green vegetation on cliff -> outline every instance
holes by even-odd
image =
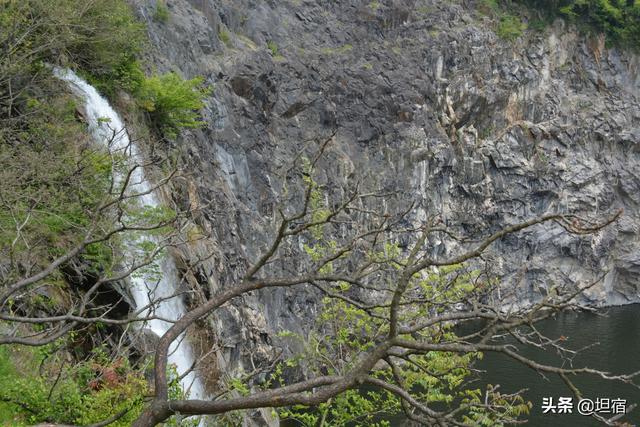
[[[70,367],[63,359],[54,346],[46,346],[32,350],[24,348],[0,348],[0,425],[20,426],[43,422],[53,422],[77,425],[87,425],[99,422],[123,412],[127,413],[110,425],[117,427],[129,426],[142,407],[144,394],[148,392],[147,382],[142,373],[131,368],[126,359],[111,360],[101,349],[95,350],[89,359]],[[50,372],[52,375],[40,375],[39,373]]]
[[[132,63],[142,41],[140,25],[135,23],[125,2],[112,0],[84,2],[67,0],[52,2],[32,1],[5,1],[0,9],[0,42],[6,47],[0,57],[0,176],[3,184],[0,188],[0,258],[9,260],[10,266],[2,278],[10,282],[14,275],[36,270],[83,239],[90,226],[98,228],[112,219],[94,215],[109,189],[113,160],[104,149],[95,145],[78,117],[80,113],[76,100],[45,64],[58,64],[78,67],[102,80],[112,79],[120,86],[123,82],[118,71]],[[91,245],[84,254],[90,258],[99,258],[103,268],[108,268],[109,249],[104,245]],[[53,272],[55,286],[63,286],[58,273]]]
[[[170,137],[174,137],[180,129],[201,127],[203,124],[197,111],[201,109],[204,105],[202,100],[209,92],[208,88],[203,87],[203,78],[196,78],[189,80],[185,80],[173,72],[162,75],[157,75],[143,80],[136,94],[139,100],[140,106],[148,112],[150,120],[157,130]]]
[[[78,69],[105,95],[114,96],[117,90],[124,90],[135,96],[147,111],[162,112],[151,116],[161,130],[165,128],[175,130],[185,127],[194,127],[197,110],[202,107],[201,100],[208,92],[200,89],[201,79],[185,80],[174,73],[147,78],[137,57],[145,45],[144,26],[135,20],[128,5],[122,0],[92,0],[88,1],[70,0],[47,2],[36,0],[19,1],[11,0],[2,3],[0,10],[0,41],[3,45],[3,53],[0,57],[0,118],[5,126],[9,119],[14,123],[25,117],[25,109],[34,105],[27,102],[35,95],[49,96],[56,89],[54,84],[44,93],[42,87],[52,75],[45,63]]]
[[[91,138],[80,102],[64,82],[54,77],[52,66],[74,68],[103,93],[115,99],[124,91],[134,97],[129,116],[145,116],[158,137],[173,137],[183,128],[200,126],[198,111],[207,92],[201,88],[201,79],[186,80],[173,73],[147,77],[138,58],[146,43],[144,26],[136,20],[126,0],[0,0],[0,314],[0,425],[30,425],[38,421],[82,425],[98,422],[127,409],[116,425],[129,425],[142,408],[142,399],[149,392],[143,364],[130,367],[127,352],[120,348],[111,355],[91,351],[121,333],[114,327],[99,323],[47,322],[39,319],[79,315],[100,316],[113,309],[98,298],[104,286],[90,296],[88,290],[99,278],[111,275],[122,258],[122,233],[111,233],[122,220],[123,212],[134,225],[166,224],[176,213],[154,212],[121,196],[114,171],[127,167],[120,153],[111,153]],[[11,288],[43,272],[42,278],[11,293]],[[70,259],[52,267],[52,263],[77,248],[81,248]],[[33,351],[15,344],[35,346]],[[149,232],[165,231],[161,226]]]
[[[151,391],[144,370],[131,366],[126,358],[113,356],[103,347],[95,347],[86,359],[74,364],[68,363],[57,343],[32,349],[23,347],[0,347],[0,426],[17,427],[49,422],[80,426],[91,425],[112,418],[108,425],[115,427],[129,427],[142,410],[147,396]],[[169,374],[171,381],[169,390],[173,398],[179,399],[187,397],[182,390],[175,370],[171,367]],[[169,420],[166,427],[195,427],[196,421],[185,421]]]
[[[119,89],[133,94],[141,111],[148,113],[150,124],[162,135],[174,137],[180,129],[200,126],[198,111],[208,91],[201,89],[202,79],[185,80],[174,73],[146,77],[137,58],[144,45],[144,27],[134,19],[131,10],[124,0],[63,0],[54,2],[13,0],[2,2],[0,9],[0,42],[3,48],[0,60],[0,176],[3,184],[0,190],[0,200],[4,208],[0,212],[0,253],[16,265],[21,265],[20,255],[29,256],[32,269],[79,241],[91,222],[106,219],[93,217],[110,185],[114,161],[104,149],[94,144],[81,121],[82,110],[63,82],[53,77],[49,64],[78,69],[104,92],[113,96]]]
[[[2,78],[3,103],[7,101],[5,90],[13,84],[13,94],[18,95],[20,90],[33,85],[29,77],[45,78],[48,73],[42,64],[49,63],[78,68],[92,77],[94,81],[100,81],[111,88],[128,87],[131,70],[136,64],[136,56],[142,48],[144,39],[144,27],[135,20],[126,2],[119,0],[91,0],[83,2],[76,0],[62,0],[51,2],[36,0],[11,0],[3,2],[0,11],[0,40],[5,48],[0,63],[0,71]]]
[[[524,3],[534,8],[547,16],[562,16],[579,25],[586,30],[604,33],[610,42],[616,43],[636,49],[640,46],[640,1],[636,0],[524,0]]]
[[[481,3],[483,8],[495,11],[500,9],[501,21],[498,32],[501,37],[511,39],[518,36],[521,32],[518,28],[522,25],[521,21],[513,15],[504,11],[512,10],[514,3],[522,4],[534,11],[538,18],[529,23],[531,27],[540,27],[542,23],[549,22],[558,16],[576,24],[586,33],[600,33],[606,36],[608,43],[622,46],[627,48],[636,49],[640,48],[640,1],[636,0],[520,0],[501,2],[494,0],[485,0]]]

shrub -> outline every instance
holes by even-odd
[[[168,130],[199,125],[195,110],[201,107],[205,91],[200,88],[201,79],[184,80],[173,74],[146,78],[141,65],[136,58],[144,44],[143,26],[135,21],[126,0],[0,0],[0,43],[3,47],[0,57],[0,222],[0,278],[5,285],[43,270],[54,258],[65,253],[89,237],[94,238],[113,228],[116,208],[101,208],[110,195],[114,168],[126,167],[121,157],[96,144],[79,117],[83,112],[65,84],[54,77],[47,64],[76,68],[104,93],[112,94],[118,89],[128,90],[139,100],[159,128]],[[126,408],[132,411],[114,425],[129,426],[141,408],[142,400],[149,389],[143,373],[112,361],[92,360],[69,367],[70,354],[65,353],[65,367],[60,362],[51,369],[42,367],[53,356],[39,351],[17,353],[16,346],[0,346],[0,425],[31,425],[42,421],[85,425],[100,421]],[[71,291],[62,271],[56,270],[35,286],[11,298],[4,313],[40,316],[64,312],[80,296]],[[121,253],[122,236],[114,235],[106,241],[89,245],[77,256],[106,276]],[[89,383],[86,376],[100,366],[109,382],[103,384]],[[169,214],[142,208],[140,222],[151,221]],[[26,336],[42,332],[49,324],[20,328]],[[138,204],[120,203],[118,209],[128,210]],[[89,333],[82,327],[69,335]],[[1,322],[0,329],[8,331],[13,327]]]
[[[129,426],[142,409],[144,395],[148,392],[148,385],[142,373],[131,369],[122,358],[114,362],[94,358],[73,367],[63,367],[57,357],[47,352],[49,348],[30,350],[10,351],[5,348],[0,348],[0,401],[0,422],[11,422],[11,425],[30,425],[41,422],[53,422],[85,425],[98,422],[128,408],[128,413],[111,425],[124,427]],[[51,371],[51,375],[40,376],[36,373],[43,368]],[[15,360],[20,360],[20,366],[16,365]]]
[[[549,21],[554,17],[561,16],[575,23],[588,32],[600,32],[606,34],[608,42],[636,49],[640,48],[640,1],[587,0],[521,0],[522,3],[535,10]]]
[[[105,149],[94,147],[84,125],[76,120],[76,101],[71,95],[50,93],[48,97],[32,95],[25,103],[24,115],[29,119],[22,123],[20,130],[6,130],[4,134],[0,132],[0,164],[4,165],[0,172],[0,199],[5,207],[10,206],[11,210],[0,209],[0,258],[13,256],[16,261],[35,259],[45,262],[50,256],[60,253],[69,244],[77,243],[80,236],[79,230],[86,228],[92,220],[87,212],[94,212],[108,190],[110,184],[112,161]],[[49,82],[38,87],[42,92],[53,91],[55,82]],[[16,224],[23,224],[20,239],[16,239]],[[103,218],[108,223],[111,219]]]
[[[164,23],[168,22],[169,18],[169,11],[166,5],[162,1],[158,0],[156,4],[155,10],[154,12],[153,19],[158,22]]]
[[[42,72],[44,62],[77,68],[92,76],[92,82],[100,83],[102,92],[112,91],[123,82],[126,87],[127,79],[136,66],[136,56],[144,46],[144,26],[136,21],[128,4],[123,0],[60,0],[52,1],[30,0],[4,0],[0,9],[0,41],[6,44],[5,54],[0,62],[0,75],[12,78],[13,93],[19,93],[20,84],[33,84],[32,75]],[[0,99],[6,99],[2,96],[6,89],[3,82],[0,86]]]
[[[36,268],[76,244],[90,223],[97,221],[98,228],[110,226],[113,219],[103,211],[100,218],[92,217],[107,194],[112,176],[112,159],[104,148],[96,147],[84,124],[78,120],[77,100],[67,92],[66,86],[54,77],[44,63],[72,63],[78,66],[101,91],[108,94],[119,88],[128,91],[141,101],[157,128],[171,133],[182,127],[198,126],[196,110],[201,107],[204,91],[197,89],[201,80],[185,81],[174,74],[147,79],[135,56],[141,46],[140,29],[124,0],[62,0],[54,2],[35,0],[6,0],[0,8],[0,41],[10,48],[0,60],[0,141],[0,182],[0,197],[3,207],[0,211],[0,259],[10,259],[18,265],[27,265]],[[110,249],[94,244],[84,254],[103,269],[110,269]],[[67,60],[58,59],[64,51]]]
[[[637,1],[633,2],[620,2],[605,0],[576,0],[560,8],[559,12],[579,24],[606,34],[610,42],[618,43],[635,48],[640,47],[640,5]]]
[[[227,46],[229,46],[231,39],[230,33],[224,29],[222,28],[221,28],[218,33],[218,36],[221,41]]]
[[[175,137],[181,128],[195,128],[204,125],[197,111],[203,107],[203,99],[211,91],[207,88],[202,86],[203,79],[198,77],[190,80],[184,80],[177,73],[171,72],[166,74],[153,76],[144,80],[138,95],[139,105],[148,112],[150,120],[159,132],[168,137]]]
[[[486,14],[490,14],[498,12],[500,9],[500,7],[497,0],[481,0],[479,3],[480,11]]]
[[[117,70],[128,69],[130,63],[135,62],[135,57],[142,49],[144,41],[144,26],[135,19],[128,4],[121,0],[106,0],[82,2],[83,7],[79,7],[78,0],[63,0],[72,11],[71,14],[77,16],[72,25],[79,27],[74,42],[70,43],[70,53],[72,61],[80,68],[98,78],[105,80],[113,77]],[[53,2],[57,7],[60,2]],[[84,13],[76,12],[85,9]]]
[[[499,37],[506,40],[512,41],[516,39],[522,35],[525,25],[521,21],[519,17],[512,15],[507,14],[500,17],[500,21],[497,28],[496,32]]]
[[[125,358],[110,358],[101,346],[94,349],[90,358],[72,367],[63,363],[64,358],[57,348],[50,345],[34,349],[25,348],[19,349],[0,348],[0,425],[20,426],[43,422],[83,425],[98,423],[125,410],[129,410],[125,415],[109,425],[116,427],[129,427],[142,410],[146,395],[151,392],[143,371],[131,367]],[[172,364],[168,367],[170,379],[169,392],[174,399],[181,399],[186,397]],[[171,419],[166,425],[172,427],[194,427],[198,424],[193,420],[182,420]]]
[[[274,57],[278,56],[278,48],[277,44],[273,41],[269,40],[271,41],[267,41],[267,47],[270,51],[272,56],[274,56]]]
[[[112,78],[106,81],[98,81],[90,75],[89,80],[96,82],[95,86],[104,93],[108,95],[113,94],[115,89],[118,88],[133,94],[137,93],[140,89],[145,79],[145,74],[139,61],[134,59],[123,63],[114,68]]]

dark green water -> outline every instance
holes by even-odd
[[[552,319],[540,323],[540,331],[550,338],[566,337],[565,346],[576,350],[596,342],[600,343],[581,352],[573,360],[573,367],[587,366],[618,374],[634,372],[640,370],[640,304],[607,309],[598,315],[593,313],[563,313]],[[536,372],[499,355],[487,355],[478,367],[486,371],[486,382],[494,384],[499,383],[503,392],[514,391],[523,388],[528,388],[525,397],[534,404],[530,417],[529,426],[582,426],[601,425],[591,418],[577,414],[575,398],[574,402],[574,414],[543,414],[541,408],[544,397],[568,397],[572,396],[567,387],[559,378],[555,377],[546,380]],[[640,390],[628,385],[608,381],[591,376],[581,376],[574,380],[584,397],[594,400],[598,398],[626,398],[628,406],[634,403],[640,404]],[[554,352],[525,349],[522,354],[535,358],[542,363],[559,365],[563,362]],[[640,426],[640,407],[638,407],[622,420]]]
[[[572,349],[578,349],[596,342],[600,343],[581,352],[573,360],[573,368],[586,366],[618,374],[640,371],[640,304],[609,308],[603,311],[600,316],[592,313],[563,313],[538,324],[540,331],[550,338],[566,337],[565,346]],[[603,425],[590,417],[579,415],[576,408],[577,400],[573,398],[573,414],[543,414],[541,408],[544,397],[553,397],[555,402],[561,397],[573,397],[566,385],[557,377],[544,378],[534,371],[521,365],[502,355],[486,354],[484,359],[476,367],[484,371],[482,382],[478,382],[478,388],[484,388],[484,384],[501,384],[500,391],[504,393],[516,391],[525,388],[529,389],[524,393],[525,398],[533,403],[533,407],[527,425],[535,427],[560,426],[565,427],[599,426]],[[596,400],[596,398],[626,399],[628,406],[635,402],[639,406],[620,421],[640,426],[640,390],[629,385],[608,381],[591,376],[580,376],[573,379],[585,398]],[[553,352],[544,352],[536,349],[522,348],[521,354],[534,358],[541,363],[560,366],[563,360]],[[405,426],[410,425],[400,418],[396,418],[391,421],[393,426]]]

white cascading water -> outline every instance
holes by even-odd
[[[100,95],[97,90],[70,70],[66,69],[54,68],[54,73],[56,77],[68,83],[71,90],[85,101],[86,118],[90,130],[96,142],[107,145],[112,153],[127,154],[130,167],[144,164],[135,144],[130,140],[122,120],[105,98]],[[178,319],[185,314],[186,309],[180,297],[169,298],[177,292],[175,284],[179,282],[174,262],[169,255],[160,261],[161,277],[158,278],[143,274],[135,274],[130,277],[131,292],[137,308],[148,307],[153,301],[162,300],[151,310],[147,308],[139,316],[154,314],[158,317],[172,321]],[[157,198],[145,177],[143,169],[140,165],[132,172],[128,193],[133,194],[145,193],[138,198],[141,205],[155,208],[160,206]],[[168,363],[176,366],[178,375],[182,375],[193,366],[194,358],[190,346],[183,335],[171,345]],[[182,379],[183,389],[189,392],[189,397],[195,399],[205,398],[204,390],[198,377],[192,371]],[[151,319],[145,325],[158,336],[162,336],[173,324],[159,319]],[[127,242],[131,249],[130,258],[135,258],[135,248],[145,241],[153,241],[153,237],[147,236]],[[116,176],[115,181],[123,184],[124,176]]]

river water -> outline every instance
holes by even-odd
[[[562,313],[551,319],[541,322],[539,326],[542,333],[551,338],[566,337],[565,346],[574,349],[580,349],[596,342],[597,344],[577,354],[573,360],[573,367],[587,366],[617,374],[636,372],[640,370],[640,305],[629,305],[607,309],[598,313]],[[573,399],[573,414],[543,413],[542,406],[544,398],[553,397],[556,404],[559,397],[573,397],[566,385],[557,377],[544,378],[534,371],[514,362],[501,355],[486,355],[485,359],[478,365],[479,369],[486,370],[485,381],[492,384],[500,383],[502,392],[511,392],[524,388],[528,389],[523,396],[533,403],[529,425],[534,426],[592,426],[603,425],[589,417],[578,414],[576,398]],[[607,381],[593,376],[579,376],[574,381],[582,393],[584,398],[593,400],[600,399],[625,399],[628,406],[634,403],[640,405],[640,390],[631,386],[616,382]],[[552,351],[543,352],[536,349],[522,349],[523,355],[537,358],[540,362],[559,366],[562,362],[560,357]],[[640,407],[638,407],[621,420],[640,426]],[[608,414],[605,418],[611,418],[613,414]]]
[[[610,308],[597,313],[561,313],[554,318],[538,323],[539,330],[549,338],[565,337],[564,346],[573,349],[579,349],[597,343],[576,355],[573,359],[573,367],[587,366],[617,374],[640,371],[640,305],[636,304]],[[572,399],[572,414],[543,412],[543,399],[552,397],[555,405],[560,397],[573,397],[565,384],[557,376],[544,378],[535,371],[515,362],[503,355],[486,353],[484,359],[475,366],[483,371],[482,380],[473,387],[483,389],[486,384],[500,384],[500,391],[504,393],[514,392],[525,388],[524,397],[533,404],[527,425],[534,427],[567,427],[600,426],[604,425],[590,417],[578,414],[576,398]],[[581,391],[584,398],[595,402],[597,398],[604,399],[624,399],[628,407],[635,403],[638,407],[619,421],[624,421],[632,425],[640,426],[640,390],[629,385],[605,380],[592,376],[580,376],[572,379]],[[519,347],[522,355],[534,358],[541,363],[562,366],[562,360],[555,352]],[[393,426],[407,426],[411,425],[401,417],[389,417]],[[605,418],[610,418],[614,415],[610,413]],[[635,382],[640,383],[640,377]]]

